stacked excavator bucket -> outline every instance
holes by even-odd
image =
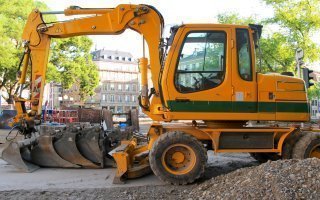
[[[137,112],[131,110],[127,119],[131,124],[123,131],[116,129],[110,129],[115,122],[112,121],[112,112],[105,110],[101,113],[103,119],[109,129],[103,131],[103,126],[99,125],[92,126],[90,123],[77,123],[69,124],[67,128],[65,125],[54,126],[46,124],[40,126],[39,131],[35,132],[30,136],[21,141],[12,141],[7,143],[1,155],[2,159],[24,172],[32,172],[42,167],[65,168],[103,168],[109,166],[115,166],[117,163],[117,172],[115,176],[114,183],[122,183],[125,178],[134,178],[145,174],[151,172],[148,162],[147,157],[148,152],[146,146],[138,147],[136,140],[131,138],[133,131],[137,131],[139,127]],[[88,110],[94,114],[97,111]],[[119,140],[125,140],[120,143]]]
[[[113,165],[113,162],[105,152],[111,151],[109,146],[104,146],[107,142],[108,138],[101,129],[100,126],[74,127],[64,128],[58,128],[46,126],[41,126],[39,135],[34,135],[29,139],[17,142],[16,141],[8,143],[6,148],[2,151],[2,158],[9,163],[26,172],[31,172],[40,167],[51,167],[74,168],[100,168],[109,165]]]

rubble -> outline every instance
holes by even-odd
[[[320,159],[314,158],[302,160],[282,160],[270,162],[270,161],[259,166],[239,169],[231,173],[215,177],[196,186],[192,189],[187,198],[198,199],[280,199],[320,199]]]

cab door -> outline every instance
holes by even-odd
[[[254,51],[254,46],[252,38],[252,34],[250,34],[249,29],[243,28],[235,28],[233,36],[236,46],[233,50],[233,60],[232,83],[232,87],[233,93],[232,97],[233,105],[233,112],[240,113],[257,113],[257,83],[255,73],[255,59],[253,55]]]
[[[168,56],[169,66],[165,68],[162,79],[163,85],[167,92],[165,96],[167,105],[175,117],[182,119],[212,119],[212,115],[218,112],[224,113],[227,112],[232,112],[231,70],[231,29],[223,26],[217,26],[210,28],[210,24],[203,28],[201,25],[190,25],[180,28],[176,35],[175,40]],[[186,115],[186,112],[193,114],[191,115]]]

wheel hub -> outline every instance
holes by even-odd
[[[181,152],[174,152],[172,156],[172,161],[178,164],[182,163],[185,159],[185,157],[183,153]]]
[[[309,158],[310,157],[312,157],[310,158],[315,157],[320,159],[320,145],[315,146],[312,150],[311,150]]]
[[[165,169],[171,173],[176,175],[180,175],[188,173],[192,170],[195,165],[196,161],[196,158],[195,153],[192,148],[186,145],[182,144],[175,144],[170,146],[166,149],[162,155],[162,163]]]

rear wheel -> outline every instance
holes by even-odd
[[[320,159],[320,133],[309,132],[305,132],[298,142],[295,145],[293,149],[293,152],[292,157],[296,159],[302,159],[315,157]]]
[[[162,181],[176,185],[183,185],[194,182],[194,181],[202,176],[204,172],[207,159],[207,154],[201,142],[192,136],[179,131],[174,132],[169,132],[162,135],[156,140],[150,152],[150,156],[149,157],[151,169],[152,169],[156,176],[158,176]]]

